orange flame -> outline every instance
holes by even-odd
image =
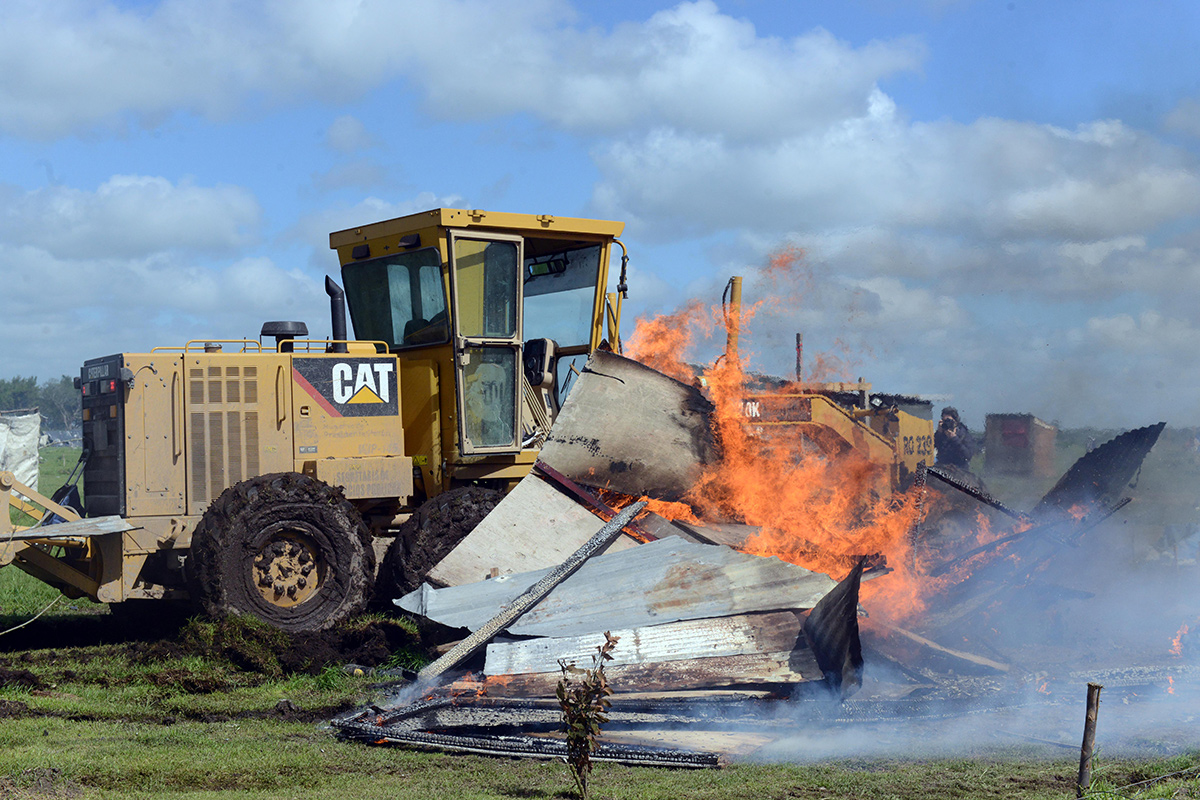
[[[1181,657],[1183,650],[1183,639],[1189,632],[1189,625],[1184,623],[1172,639],[1172,645],[1169,650],[1171,654],[1177,657]]]
[[[685,499],[703,518],[739,520],[761,529],[743,548],[753,554],[770,555],[841,579],[861,556],[883,554],[891,573],[863,585],[863,596],[873,600],[880,616],[902,619],[923,610],[927,596],[956,580],[952,574],[934,580],[920,573],[912,549],[911,534],[922,513],[916,495],[891,495],[889,477],[880,466],[853,455],[826,453],[811,441],[785,432],[761,438],[747,427],[743,403],[747,393],[743,359],[728,357],[703,370],[702,382],[715,406],[714,428],[721,445],[722,461],[707,468]],[[693,301],[674,314],[639,320],[625,350],[634,358],[685,383],[695,384],[696,371],[682,360],[700,335],[710,339],[725,317],[718,306],[706,313],[700,301]],[[776,286],[797,272],[804,253],[791,247],[773,255],[760,276]],[[761,304],[757,304],[729,322],[739,328],[744,341],[749,340],[749,322]],[[816,360],[823,370],[841,359]]]
[[[1067,512],[1077,523],[1083,521],[1087,518],[1089,509],[1085,506],[1080,504],[1072,505]]]
[[[623,346],[626,355],[681,382],[692,384],[695,378],[693,369],[681,360],[681,355],[690,349],[698,334],[710,338],[715,327],[713,316],[705,313],[705,305],[698,300],[694,300],[682,309],[672,314],[658,316],[651,319],[640,318],[633,333]]]

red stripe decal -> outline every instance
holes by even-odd
[[[343,416],[327,399],[304,378],[297,369],[293,366],[292,374],[294,382],[307,392],[330,416],[337,417]]]

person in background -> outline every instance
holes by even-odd
[[[935,466],[953,466],[968,471],[973,451],[971,435],[967,426],[960,421],[958,412],[954,407],[948,406],[942,409],[940,423],[934,435],[935,457]]]

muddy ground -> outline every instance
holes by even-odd
[[[364,617],[327,631],[290,635],[254,621],[234,618],[214,622],[167,614],[133,624],[129,618],[102,611],[39,620],[32,625],[9,633],[0,644],[0,686],[16,687],[37,694],[53,690],[56,684],[84,682],[110,688],[137,680],[188,694],[207,694],[296,675],[317,675],[330,668],[362,671],[389,680],[400,680],[424,657],[430,646],[404,622],[377,617]],[[272,709],[246,712],[237,716],[311,722],[323,720],[348,708],[299,709],[285,699]],[[0,719],[43,714],[16,699],[1,699]],[[102,663],[128,663],[132,669],[91,672],[89,666],[98,660]],[[191,656],[227,667],[201,670],[182,665]],[[201,721],[225,721],[224,717]]]

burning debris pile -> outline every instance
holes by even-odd
[[[1089,528],[1128,502],[1122,492],[1162,430],[1162,424],[1130,432],[1081,459],[1029,514],[1015,512],[949,473],[931,469],[906,492],[880,493],[878,466],[852,456],[829,458],[783,432],[767,437],[751,432],[742,415],[742,377],[737,360],[727,360],[705,374],[708,393],[620,355],[596,352],[564,405],[534,470],[429,573],[429,583],[395,602],[406,611],[471,634],[422,673],[418,685],[389,708],[371,707],[335,721],[343,736],[468,751],[555,757],[563,754],[555,692],[564,664],[585,661],[608,634],[620,637],[606,671],[615,695],[600,759],[710,767],[719,753],[745,752],[772,740],[778,700],[797,700],[819,718],[853,714],[847,701],[863,683],[864,653],[894,679],[873,686],[869,702],[918,701],[963,675],[1004,676],[1015,670],[1004,650],[978,633],[998,628],[1001,606],[1033,613],[1072,591],[1054,584],[1046,567]],[[969,498],[976,515],[957,528],[935,524],[947,497]]]

